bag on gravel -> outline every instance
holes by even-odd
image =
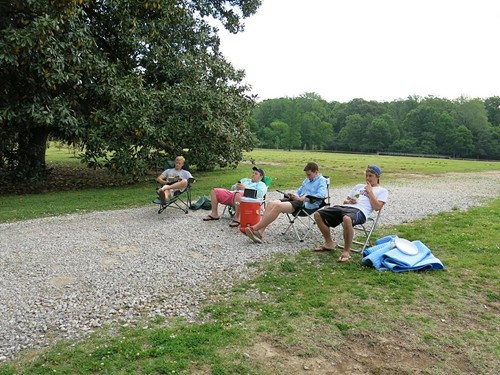
[[[190,206],[190,209],[195,210],[202,209],[207,210],[211,210],[211,208],[212,208],[210,199],[206,196],[202,196],[199,200]]]

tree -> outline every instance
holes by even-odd
[[[439,119],[439,112],[432,106],[422,104],[410,111],[407,115],[403,123],[404,137],[405,138],[415,139],[417,142],[418,150],[414,151],[423,154],[433,154],[437,153],[436,137],[436,133],[435,133]]]
[[[364,134],[367,126],[366,121],[360,114],[356,114],[350,115],[346,118],[346,125],[340,130],[339,135],[339,139],[342,149],[351,151],[354,150],[358,150],[364,139]]]
[[[277,120],[271,123],[270,127],[265,128],[265,133],[264,146],[266,147],[273,148],[277,149],[285,147],[285,141],[289,136],[290,132],[290,128],[285,122]]]
[[[307,112],[302,115],[301,122],[301,135],[303,147],[305,149],[322,149],[332,138],[332,129],[330,124],[325,122],[321,120],[315,112]]]
[[[366,132],[366,139],[365,150],[372,152],[387,150],[389,146],[393,143],[393,141],[399,138],[399,131],[395,125],[394,122],[388,114],[374,118],[371,122],[367,127]]]
[[[500,96],[494,96],[496,97],[491,97],[486,99],[484,102],[485,107],[488,115],[488,120],[490,124],[494,127],[499,127],[500,125]]]
[[[45,147],[48,136],[71,143],[77,143],[82,146],[84,162],[93,167],[104,166],[127,176],[138,176],[162,159],[175,156],[187,148],[189,161],[202,169],[237,163],[242,157],[242,152],[251,149],[256,142],[248,128],[247,119],[255,100],[247,95],[248,87],[241,84],[245,73],[233,68],[220,53],[217,29],[206,21],[209,16],[216,18],[232,33],[243,30],[243,19],[255,13],[261,0],[180,0],[175,2],[159,0],[33,0],[29,2],[6,1],[0,14],[0,78],[2,85],[0,96],[0,167],[12,171],[17,179],[38,178],[45,173]]]
[[[458,124],[466,126],[471,131],[475,148],[474,154],[467,155],[471,157],[474,156],[484,158],[493,153],[495,148],[498,148],[498,144],[492,143],[493,137],[493,130],[491,125],[488,121],[488,115],[484,103],[478,99],[463,99],[459,101],[457,110],[458,114]]]
[[[450,146],[453,151],[453,157],[465,157],[469,156],[474,152],[474,148],[473,137],[471,132],[465,125],[460,125],[450,133]]]

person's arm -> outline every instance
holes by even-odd
[[[356,193],[360,194],[359,193],[359,191],[365,186],[362,184],[358,184],[354,186],[347,196],[343,203],[344,204],[355,204],[357,203],[357,199],[355,196]]]
[[[326,198],[327,196],[327,186],[326,179],[322,177],[319,180],[317,183],[316,188],[313,194],[309,194],[311,195],[318,198]]]
[[[322,201],[317,199],[313,202],[306,196],[311,196],[317,198],[325,198],[327,195],[327,186],[326,179],[322,177],[318,177],[317,180],[312,183],[313,185],[308,188],[312,191],[306,194],[303,193],[304,185],[309,181],[306,179],[298,190],[295,200],[312,203]]]
[[[370,203],[372,207],[375,211],[378,211],[383,207],[384,203],[384,202],[377,200],[377,199],[374,193],[373,188],[370,184],[367,184],[365,187],[365,191],[366,191],[370,200]]]
[[[266,196],[267,190],[267,185],[263,182],[261,181],[257,183],[256,188],[257,192],[257,196],[260,198],[263,198],[265,194]]]
[[[232,191],[239,190],[244,190],[246,187],[245,183],[247,183],[248,178],[243,178],[236,183],[232,185],[231,189]]]
[[[357,202],[356,199],[352,198],[348,196],[347,196],[343,203],[344,204],[355,204]]]
[[[300,201],[301,201],[305,202],[306,200],[305,195],[303,198],[302,195],[304,190],[305,184],[309,181],[306,177],[299,188],[296,193],[290,193],[289,195],[291,200]]]
[[[162,185],[166,185],[167,183],[166,177],[167,175],[167,171],[169,170],[165,170],[162,174],[159,175],[156,179],[157,182]]]
[[[309,198],[308,198],[305,196],[300,196],[296,194],[290,193],[289,195],[290,199],[296,201],[309,202]]]

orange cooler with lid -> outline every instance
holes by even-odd
[[[261,217],[261,205],[263,201],[262,199],[255,199],[243,197],[242,196],[240,204],[240,231],[244,233],[246,227],[256,225],[260,221]]]

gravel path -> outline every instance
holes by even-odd
[[[130,324],[145,316],[182,316],[189,320],[194,319],[199,306],[206,300],[213,298],[213,281],[217,280],[218,288],[228,287],[238,278],[250,274],[247,263],[263,259],[274,253],[294,253],[304,248],[310,248],[322,240],[318,231],[306,243],[299,243],[291,236],[280,235],[287,223],[285,214],[269,227],[264,245],[256,245],[236,230],[228,227],[229,217],[207,223],[201,220],[207,211],[193,211],[186,215],[179,210],[168,209],[159,216],[156,212],[156,205],[135,209],[59,216],[0,225],[0,362],[15,358],[19,351],[26,348],[39,348],[50,344],[54,339],[78,337],[106,323]],[[384,209],[381,225],[396,224],[424,217],[428,214],[480,205],[489,198],[500,196],[500,171],[478,174],[448,174],[435,177],[415,176],[383,185],[390,190],[390,200]],[[349,186],[331,190],[333,203],[340,202],[346,196]],[[277,193],[269,193],[270,198],[278,198]]]

